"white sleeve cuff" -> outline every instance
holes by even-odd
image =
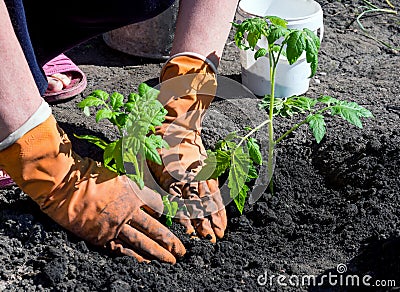
[[[31,130],[42,123],[47,120],[52,113],[52,111],[50,107],[47,102],[43,101],[36,112],[19,128],[2,141],[0,143],[0,151],[5,149],[12,145],[13,144],[24,135]]]

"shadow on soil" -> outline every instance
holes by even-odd
[[[366,242],[371,241],[361,248],[359,254],[353,258],[346,264],[340,264],[336,267],[325,271],[317,277],[317,283],[325,283],[318,287],[310,287],[309,292],[330,291],[363,291],[367,290],[380,291],[389,291],[395,288],[395,283],[400,273],[400,238],[396,237],[384,240],[379,240],[367,239]],[[329,283],[329,278],[332,281]]]

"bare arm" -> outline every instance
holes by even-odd
[[[21,127],[37,110],[42,102],[42,100],[24,55],[13,29],[4,1],[0,1],[0,60],[1,64],[0,69],[0,142],[6,138],[11,133]]]
[[[182,52],[192,52],[200,54],[207,57],[217,66],[221,57],[226,40],[227,40],[238,2],[238,0],[181,0],[177,22],[173,47],[171,53],[172,55]]]

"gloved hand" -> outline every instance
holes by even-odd
[[[147,188],[141,190],[125,176],[118,176],[104,167],[99,163],[87,158],[81,158],[71,150],[71,143],[67,136],[58,126],[52,115],[45,122],[34,128],[21,137],[17,142],[0,152],[0,167],[6,170],[22,190],[38,203],[42,211],[62,226],[82,238],[95,245],[102,246],[108,246],[113,251],[134,257],[140,261],[146,261],[154,259],[174,264],[177,258],[185,255],[185,248],[178,238],[159,222],[144,211],[150,208],[161,214],[163,205],[159,195]]]
[[[227,223],[226,212],[219,189],[217,179],[197,182],[194,178],[201,168],[202,163],[207,156],[200,136],[202,119],[216,93],[216,70],[211,62],[201,56],[191,55],[177,55],[171,58],[162,69],[160,80],[161,84],[159,97],[160,101],[168,112],[166,119],[161,127],[156,128],[156,134],[162,135],[169,145],[170,149],[161,149],[160,154],[163,162],[161,166],[149,161],[148,165],[155,178],[164,190],[172,194],[172,199],[178,202],[179,210],[177,214],[177,220],[185,226],[187,234],[192,234],[196,231],[199,236],[207,238],[212,242],[216,242],[216,237],[223,238]]]

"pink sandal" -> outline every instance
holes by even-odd
[[[0,169],[0,188],[4,188],[9,187],[15,185],[15,183],[10,177],[4,170]]]
[[[73,63],[72,60],[63,54],[60,55],[46,63],[43,67],[45,74],[49,77],[54,74],[59,73],[64,73],[69,72],[72,76],[71,83],[60,91],[54,92],[46,91],[43,97],[48,103],[57,102],[70,98],[79,94],[86,88],[87,84],[87,79],[85,74],[80,70],[78,66]]]

